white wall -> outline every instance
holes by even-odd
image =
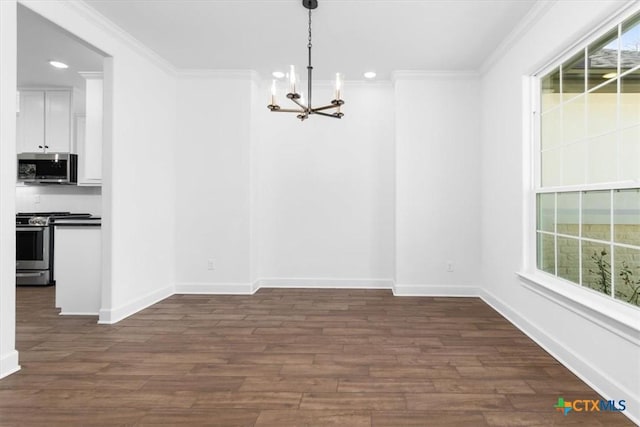
[[[90,213],[96,216],[100,216],[102,211],[102,206],[101,187],[66,186],[60,185],[26,185],[16,187],[16,212],[63,212],[67,211],[75,213]]]
[[[259,124],[257,118],[264,107],[264,92],[261,90],[259,78],[254,78],[251,85],[251,117],[252,115],[250,134],[250,185],[250,244],[250,281],[253,285],[251,291],[256,290],[255,285],[258,279],[259,255],[259,251],[257,241],[257,236],[260,235],[260,226],[259,215],[256,208],[258,199],[257,184],[257,153],[259,137]]]
[[[344,117],[340,120],[313,115],[302,124],[292,113],[273,113],[266,109],[268,89],[266,84],[261,87],[261,108],[257,111],[258,133],[254,167],[258,231],[255,238],[258,253],[257,277],[262,280],[262,285],[286,285],[294,282],[298,286],[390,286],[393,277],[394,189],[394,136],[393,87],[389,84],[346,83]],[[321,106],[333,99],[333,91],[328,83],[318,82],[314,85],[314,105]],[[282,108],[291,108],[288,100],[281,96],[279,102]]]
[[[572,1],[568,2],[555,2],[545,15],[529,29],[527,33],[484,73],[482,81],[482,231],[483,281],[487,299],[558,358],[608,399],[627,399],[628,414],[639,420],[640,389],[639,349],[637,332],[620,331],[597,315],[590,315],[570,301],[548,296],[544,297],[525,286],[515,273],[526,268],[523,264],[523,227],[528,217],[523,205],[529,194],[526,168],[529,163],[529,140],[523,137],[523,76],[530,75],[603,22],[625,2]],[[575,295],[585,291],[576,288]]]
[[[82,3],[23,1],[21,3],[113,57],[105,61],[105,123],[107,134],[103,154],[103,247],[105,276],[108,280],[104,288],[100,321],[109,323],[116,321],[172,293],[174,276],[174,167],[174,143],[176,135],[176,84],[172,69],[115,27]]]
[[[112,158],[110,170],[103,162],[103,183],[105,175],[111,179],[110,198],[111,212],[103,212],[103,217],[111,217],[110,229],[112,266],[112,301],[110,307],[103,304],[101,319],[107,322],[117,320],[172,294],[175,271],[174,237],[172,231],[175,226],[175,188],[174,153],[176,149],[176,83],[174,77],[123,45],[114,54],[113,143],[109,154]],[[103,192],[103,201],[107,195]]]
[[[316,116],[302,123],[293,115],[270,113],[266,108],[267,83],[258,85],[248,76],[219,73],[192,75],[185,74],[179,79],[177,104],[180,149],[176,152],[177,176],[176,217],[176,283],[178,292],[250,292],[254,283],[261,286],[282,286],[391,287],[394,277],[399,285],[435,286],[436,292],[470,293],[464,286],[477,286],[480,266],[479,241],[479,81],[477,75],[438,75],[399,77],[394,87],[387,83],[350,83],[342,121]],[[317,103],[331,99],[333,93],[328,83],[316,82],[314,97]],[[454,272],[446,272],[447,261],[452,261]],[[214,270],[208,270],[208,260],[213,260]],[[397,159],[395,139],[399,142]]]
[[[396,156],[396,254],[396,293],[445,294],[473,294],[466,287],[479,285],[480,255],[480,161],[480,115],[479,78],[473,74],[449,73],[430,74],[424,73],[401,72],[395,74]],[[453,271],[447,271],[450,260]]]
[[[176,142],[176,215],[176,287],[179,292],[222,292],[245,293],[251,290],[250,263],[251,258],[250,239],[250,176],[252,73],[216,73],[200,76],[183,76],[179,78],[177,97],[177,125],[180,130]],[[208,270],[208,260],[213,260],[214,270]]]
[[[176,289],[180,292],[251,292],[256,280],[263,286],[286,283],[294,278],[298,285],[355,286],[389,284],[393,274],[393,115],[389,112],[394,98],[390,85],[351,85],[349,91],[349,120],[336,120],[316,116],[302,124],[291,114],[272,114],[266,108],[267,86],[258,84],[252,74],[213,73],[199,76],[182,75],[178,85],[178,125],[181,131],[179,140],[176,207]],[[316,98],[330,100],[332,93],[326,84],[318,83]],[[214,263],[214,270],[207,269],[210,258]]]
[[[0,378],[18,370],[18,354],[15,348],[15,192],[16,170],[16,145],[15,141],[16,123],[15,103],[16,69],[17,54],[16,49],[16,3],[12,1],[1,1],[0,6],[0,77],[0,155]]]

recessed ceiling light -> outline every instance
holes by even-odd
[[[368,79],[372,79],[376,77],[377,73],[373,71],[369,71],[364,73],[364,77]]]
[[[50,65],[56,68],[63,69],[67,69],[68,67],[68,65],[64,63],[59,61],[52,60],[48,62]]]
[[[606,79],[610,79],[615,77],[617,76],[617,72],[612,72],[603,75],[602,78]]]
[[[274,78],[280,79],[284,77],[285,75],[285,73],[280,71],[274,71],[272,74]]]

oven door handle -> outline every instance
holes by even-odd
[[[16,273],[16,277],[36,277],[43,276],[45,273],[42,271],[38,272],[30,272],[26,273],[22,272],[20,273]]]
[[[16,227],[16,231],[44,231],[45,227],[46,226],[33,226],[29,227]]]

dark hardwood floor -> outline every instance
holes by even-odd
[[[567,400],[601,398],[591,389],[478,298],[394,298],[390,291],[354,290],[264,289],[252,296],[175,295],[115,325],[97,325],[95,317],[62,317],[53,306],[53,288],[19,288],[17,294],[17,345],[23,370],[0,381],[0,426],[169,425],[286,426],[544,426],[555,425],[612,426],[634,425],[620,413],[558,413],[553,407],[559,396]]]

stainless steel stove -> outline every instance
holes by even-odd
[[[55,285],[53,256],[54,242],[53,225],[56,219],[64,218],[68,219],[89,218],[92,214],[84,213],[58,212],[33,212],[29,213],[17,213],[16,218],[16,285],[44,286]]]

